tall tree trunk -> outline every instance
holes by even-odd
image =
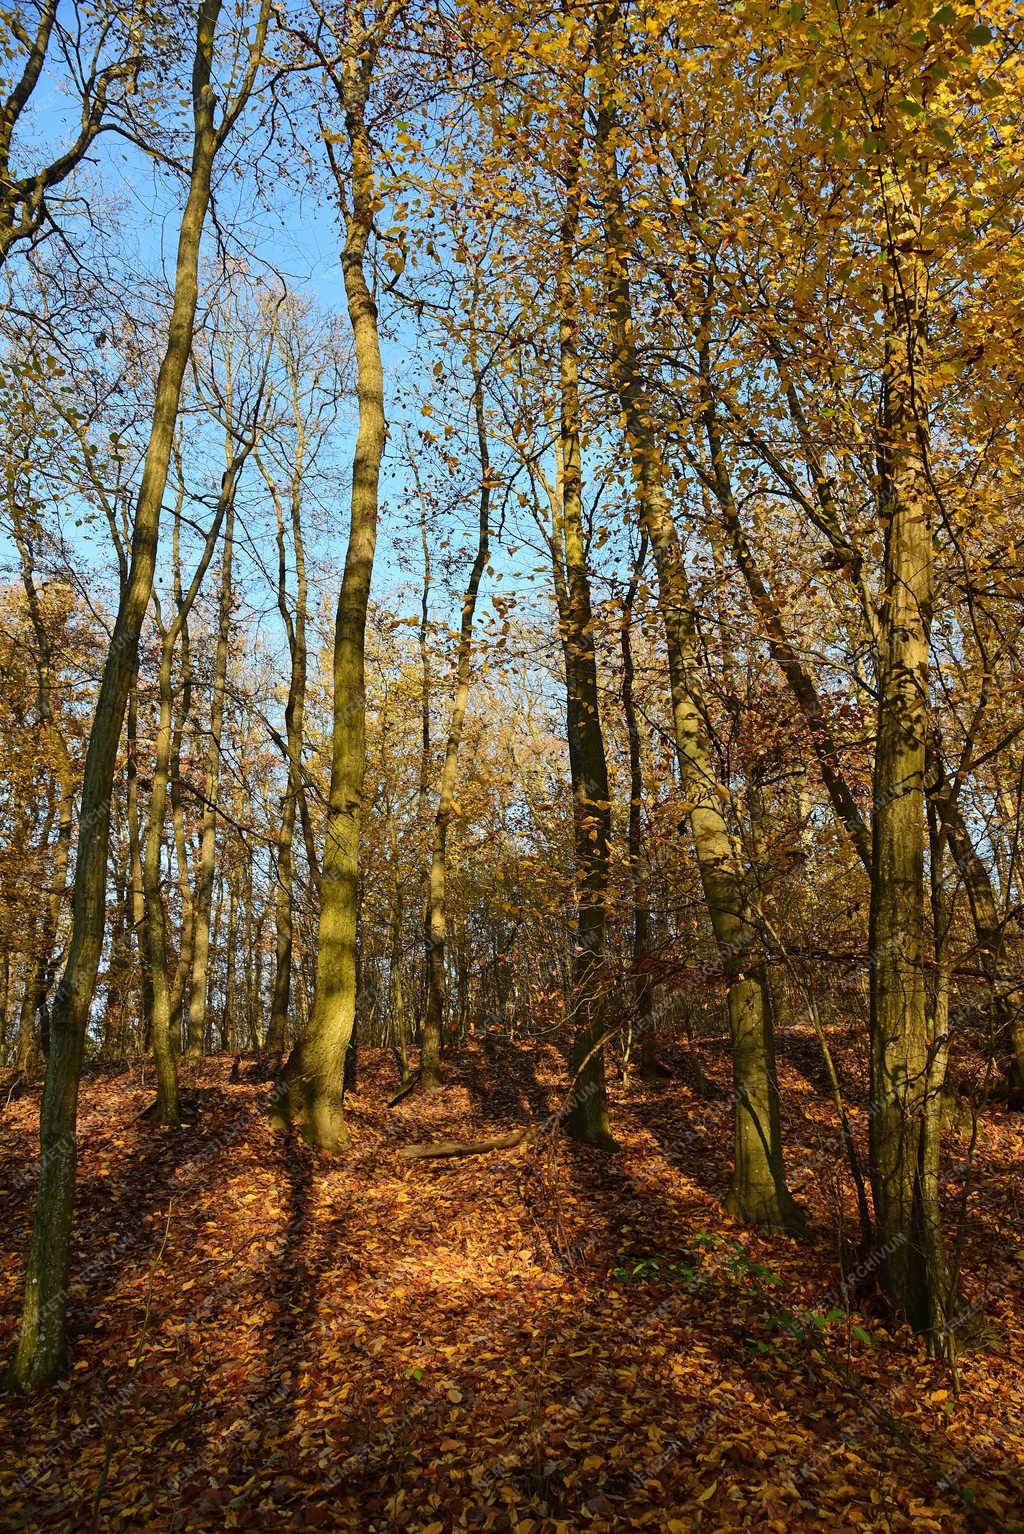
[[[291,534],[296,570],[296,594],[294,619],[289,609],[286,579],[285,534],[283,512],[276,496],[278,551],[278,605],[286,628],[290,655],[289,689],[285,712],[288,772],[277,839],[275,905],[276,935],[275,973],[266,1047],[271,1055],[283,1053],[290,1006],[293,947],[293,841],[296,813],[303,796],[302,761],[307,663],[306,627],[307,609],[307,584],[301,514],[302,435],[301,422],[297,463],[291,489]]]
[[[365,628],[377,533],[379,478],[386,436],[382,366],[376,307],[367,284],[364,263],[377,200],[367,113],[369,90],[380,42],[402,7],[384,5],[373,29],[346,36],[340,63],[331,70],[351,156],[350,173],[338,162],[330,136],[324,136],[346,218],[342,268],[357,369],[358,430],[353,459],[349,539],[336,616],[334,644],[332,758],[325,846],[320,879],[321,902],[314,1001],[309,1021],[284,1067],[271,1114],[272,1124],[298,1126],[304,1138],[321,1149],[339,1149],[351,1141],[343,1113],[344,1059],[355,1023],[357,904],[365,749]]]
[[[652,925],[646,874],[643,863],[643,783],[641,741],[635,698],[635,667],[632,644],[632,611],[648,550],[647,533],[642,533],[636,564],[624,598],[620,629],[621,673],[621,700],[627,736],[629,772],[629,801],[627,823],[627,842],[632,910],[632,953],[635,1020],[630,1027],[629,1053],[638,1039],[641,1077],[651,1080],[665,1079],[669,1073],[658,1059],[656,1034],[652,1023],[653,988],[646,970],[652,950]]]
[[[196,13],[196,42],[192,79],[193,144],[188,194],[179,233],[173,303],[167,341],[157,380],[146,458],[134,517],[130,568],[117,613],[90,732],[82,785],[70,939],[63,977],[57,994],[40,1120],[41,1159],[19,1339],[10,1374],[11,1383],[26,1390],[56,1376],[64,1366],[68,1259],[76,1173],[75,1123],[84,1046],[103,942],[111,791],[125,709],[137,665],[140,633],[151,596],[161,510],[184,373],[191,347],[198,293],[198,260],[216,150],[242,109],[238,97],[218,130],[214,122],[216,98],[211,83],[215,35],[222,0],[200,0]],[[267,9],[253,45],[261,55],[269,17]],[[243,83],[251,91],[256,64]]]
[[[181,761],[183,739],[190,715],[193,690],[193,673],[187,609],[181,627],[180,670],[180,700],[175,715],[169,770],[169,790],[181,917],[179,954],[171,990],[171,1030],[176,1043],[181,1044],[183,1000],[191,969],[194,934],[194,911],[182,790]],[[175,560],[175,604],[179,611],[186,600],[181,585],[180,559]]]
[[[574,813],[574,858],[578,893],[572,995],[577,1018],[569,1065],[573,1084],[565,1129],[574,1138],[610,1149],[617,1148],[609,1127],[603,1037],[605,1023],[601,992],[606,956],[606,907],[609,871],[611,818],[606,756],[600,715],[593,618],[582,511],[581,420],[578,377],[578,311],[575,287],[575,247],[580,208],[579,137],[568,162],[564,212],[559,237],[559,264],[556,295],[559,331],[559,419],[557,453],[561,473],[552,548],[566,691],[566,724]]]
[[[66,886],[74,815],[75,777],[65,736],[56,716],[53,695],[53,667],[50,641],[36,583],[31,544],[21,523],[20,510],[14,507],[14,532],[20,560],[24,590],[35,642],[38,683],[38,710],[44,736],[55,763],[59,793],[58,828],[49,874],[50,885],[39,940],[39,961],[35,973],[36,985],[32,1003],[33,1013],[40,1019],[40,1036],[45,1050],[48,1046],[49,1025],[48,1000],[57,959],[56,944]]]
[[[441,1086],[440,1060],[445,1003],[448,853],[448,835],[452,817],[460,751],[469,696],[474,616],[480,583],[488,558],[489,543],[490,465],[484,408],[483,377],[479,367],[471,327],[470,360],[474,381],[473,404],[480,472],[478,537],[476,553],[463,598],[456,666],[456,684],[442,769],[437,811],[431,840],[426,927],[426,960],[427,976],[426,1005],[422,1028],[421,1085],[430,1092]]]
[[[235,883],[228,870],[226,876],[228,883],[228,904],[224,945],[226,957],[224,1002],[220,1020],[220,1047],[222,1052],[227,1052],[234,1047],[235,1032],[236,951],[237,901]]]
[[[883,297],[886,330],[882,414],[879,431],[879,514],[884,542],[883,586],[879,612],[880,643],[877,724],[873,785],[873,823],[870,914],[871,1096],[870,1144],[875,1213],[886,1287],[894,1303],[917,1331],[941,1326],[945,1285],[935,1279],[935,1240],[926,1234],[937,1229],[936,1187],[922,1176],[923,1139],[926,1131],[930,1051],[927,987],[925,981],[925,778],[929,720],[929,633],[933,601],[933,547],[925,414],[920,392],[925,369],[924,322],[925,272],[901,246],[904,235],[920,244],[920,233],[907,229],[907,199],[896,186],[887,194],[887,220],[892,230],[891,271]]]
[[[598,144],[605,228],[606,274],[614,353],[614,372],[643,524],[649,536],[657,567],[659,604],[665,629],[677,760],[706,901],[727,985],[734,1077],[734,1169],[727,1204],[734,1215],[767,1228],[802,1229],[803,1217],[786,1187],[771,1016],[755,922],[748,905],[744,874],[725,819],[704,701],[700,650],[684,560],[670,509],[652,424],[655,415],[642,383],[627,269],[626,234],[615,146],[615,120],[610,76],[619,6],[612,0],[602,7],[598,36],[601,95],[598,123]]]
[[[227,506],[218,608],[218,625],[212,685],[211,713],[204,783],[204,800],[196,894],[191,987],[188,1016],[187,1058],[193,1063],[202,1056],[206,1031],[207,974],[210,952],[210,925],[216,854],[216,838],[221,752],[231,620],[234,531],[234,487],[237,481],[236,460],[230,456],[224,484],[230,484],[232,493]]]
[[[226,515],[225,544],[229,541],[238,468],[233,466],[226,476],[198,565],[186,592],[180,595],[179,530],[184,488],[181,484],[175,513],[174,560],[179,595],[175,615],[162,638],[159,677],[159,711],[149,815],[143,859],[143,881],[146,909],[147,966],[152,989],[152,1041],[158,1092],[149,1114],[158,1124],[179,1125],[174,1005],[167,953],[167,921],[161,885],[161,866],[171,761],[175,740],[172,715],[172,673],[175,651],[207,571]]]
[[[127,711],[126,736],[126,776],[127,780],[126,811],[129,852],[130,898],[132,941],[138,967],[138,1048],[148,1047],[152,1023],[152,989],[147,958],[147,945],[145,935],[145,896],[143,886],[141,820],[138,787],[138,690],[137,675],[132,679]]]
[[[161,857],[164,841],[169,762],[172,741],[171,694],[171,672],[174,646],[165,639],[159,672],[159,713],[147,833],[144,846],[142,866],[145,907],[146,964],[152,990],[151,1040],[156,1074],[156,1101],[147,1112],[155,1122],[166,1125],[180,1125],[177,1091],[177,1070],[175,1044],[171,1032],[171,1003],[166,940],[166,917],[161,886]]]

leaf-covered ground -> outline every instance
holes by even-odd
[[[396,1152],[412,1140],[497,1134],[557,1108],[564,1077],[557,1053],[508,1047],[496,1061],[473,1047],[452,1068],[445,1093],[385,1107],[397,1084],[390,1057],[368,1051],[350,1107],[354,1152],[334,1163],[270,1133],[261,1111],[266,1085],[229,1082],[230,1059],[207,1061],[193,1090],[194,1124],[176,1133],[134,1121],[150,1095],[139,1074],[93,1075],[82,1085],[79,1198],[70,1307],[74,1367],[65,1381],[30,1400],[1,1399],[0,1527],[78,1530],[512,1530],[533,1534],[590,1530],[944,1530],[1008,1528],[1024,1521],[1024,1226],[1021,1218],[1022,1116],[987,1110],[978,1137],[964,1225],[962,1335],[970,1340],[957,1383],[904,1332],[888,1332],[865,1284],[851,1313],[839,1259],[842,1220],[853,1241],[852,1203],[813,1038],[790,1037],[781,1062],[791,1180],[814,1222],[815,1244],[756,1237],[721,1214],[730,1145],[727,1056],[719,1043],[702,1051],[717,1096],[699,1097],[681,1054],[666,1088],[613,1085],[617,1157],[570,1145],[557,1135],[474,1159],[404,1163]],[[3,1349],[12,1347],[35,1176],[38,1094],[13,1101],[0,1121]],[[967,1141],[950,1141],[949,1214],[961,1208]],[[851,1042],[848,1078],[862,1079]]]

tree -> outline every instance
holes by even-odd
[[[192,85],[192,157],[188,195],[179,232],[173,307],[154,400],[148,451],[134,516],[131,563],[102,676],[83,774],[73,892],[72,933],[54,1013],[40,1128],[42,1157],[20,1334],[10,1378],[19,1388],[31,1388],[59,1374],[65,1362],[66,1281],[76,1165],[74,1130],[85,1034],[103,944],[111,786],[124,713],[136,665],[140,633],[152,590],[161,508],[181,390],[190,349],[196,308],[199,249],[209,201],[214,161],[241,114],[254,86],[270,19],[270,0],[262,0],[244,71],[218,122],[213,77],[220,0],[203,0],[196,10],[196,36]]]
[[[342,1109],[344,1058],[354,1027],[357,981],[356,950],[359,857],[365,751],[365,626],[377,531],[379,476],[385,441],[383,375],[376,307],[367,282],[364,264],[376,207],[376,187],[368,114],[375,69],[381,49],[405,12],[404,0],[385,0],[368,20],[356,21],[346,29],[319,6],[314,7],[328,41],[301,39],[322,66],[345,126],[343,135],[324,129],[324,139],[336,183],[345,230],[342,269],[355,355],[359,425],[353,459],[349,540],[336,614],[333,673],[334,715],[328,816],[320,884],[321,901],[315,994],[310,1019],[283,1070],[271,1120],[280,1127],[295,1124],[307,1140],[323,1149],[339,1149],[350,1140]],[[351,159],[347,174],[336,152],[343,143]],[[331,56],[323,51],[332,42],[338,51]]]

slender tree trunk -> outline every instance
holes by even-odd
[[[105,986],[106,994],[103,1018],[101,1052],[104,1059],[108,1061],[119,1059],[125,1009],[128,993],[128,978],[131,966],[130,941],[130,913],[131,883],[130,868],[126,860],[122,870],[114,873],[115,908]]]
[[[627,825],[627,838],[632,906],[632,952],[635,1020],[630,1029],[630,1053],[635,1041],[639,1040],[640,1075],[647,1080],[665,1080],[669,1074],[658,1058],[656,1037],[652,1021],[653,988],[646,970],[652,951],[652,924],[646,873],[643,862],[643,783],[641,741],[635,699],[635,668],[632,645],[632,610],[647,554],[648,540],[643,532],[633,575],[625,595],[620,629],[621,671],[621,700],[626,728],[629,766],[629,801]]]
[[[929,863],[934,979],[928,1001],[929,1038],[925,1104],[923,1112],[921,1159],[921,1237],[929,1290],[932,1295],[929,1340],[931,1351],[955,1365],[957,1338],[945,1323],[955,1310],[956,1278],[946,1261],[941,1224],[941,1133],[947,1068],[950,1046],[950,963],[955,902],[945,887],[944,868],[947,837],[935,808],[929,807],[927,817],[930,851]]]
[[[365,278],[364,263],[376,202],[371,143],[366,117],[369,88],[381,33],[347,43],[342,61],[333,77],[344,116],[352,164],[349,176],[337,161],[330,139],[325,139],[346,213],[346,232],[342,268],[356,360],[359,425],[353,459],[349,540],[336,617],[334,646],[332,759],[325,846],[320,881],[321,902],[315,991],[311,1017],[285,1065],[271,1114],[274,1125],[296,1125],[309,1143],[334,1151],[351,1141],[343,1113],[344,1059],[355,1023],[357,904],[365,749],[365,628],[376,541],[380,469],[386,438],[382,366],[376,308]]]
[[[417,825],[430,847],[429,811],[429,788],[431,764],[431,723],[432,671],[429,642],[430,624],[431,561],[428,533],[428,505],[421,481],[417,461],[406,431],[406,444],[415,483],[420,512],[419,523],[423,571],[418,632],[421,682],[420,705],[420,746],[417,809]],[[420,893],[426,937],[421,988],[418,993],[414,1010],[421,1013],[429,981],[429,887],[430,859],[424,858]],[[408,1070],[407,1055],[403,1052],[402,1060],[403,1084]]]
[[[479,514],[477,551],[463,598],[456,668],[456,684],[442,769],[437,812],[431,841],[426,930],[427,993],[422,1031],[421,1084],[428,1092],[441,1086],[440,1058],[446,997],[445,970],[446,966],[448,837],[452,817],[460,751],[469,696],[474,616],[479,588],[488,557],[489,541],[490,467],[484,407],[483,378],[476,360],[475,341],[471,339],[470,346],[474,383],[473,402],[480,469]]]
[[[161,857],[164,841],[169,762],[172,742],[171,693],[171,671],[174,646],[165,640],[159,673],[159,712],[148,824],[143,856],[143,886],[146,909],[147,970],[152,988],[152,1046],[156,1075],[156,1099],[149,1112],[150,1118],[163,1125],[180,1125],[177,1091],[177,1070],[175,1045],[171,1032],[171,1003],[166,940],[166,917],[161,886]]]
[[[226,514],[228,525],[225,542],[229,539],[238,469],[234,467],[227,474],[197,568],[186,593],[178,597],[175,616],[162,638],[159,678],[159,712],[149,816],[143,860],[143,884],[146,907],[147,966],[152,988],[152,1041],[158,1093],[149,1114],[158,1124],[179,1125],[174,1003],[167,953],[167,921],[161,885],[161,866],[171,762],[175,739],[172,715],[172,672],[175,651],[206,573]],[[175,514],[174,555],[176,582],[180,587],[179,528],[183,490],[181,486]]]
[[[6,940],[0,952],[0,1058],[5,1057],[8,1039],[8,1016],[10,996],[10,962],[11,952]]]
[[[235,1031],[234,1023],[236,980],[236,942],[237,906],[235,884],[228,873],[228,904],[224,944],[226,957],[225,966],[225,984],[224,1003],[220,1021],[220,1047],[222,1052],[227,1052],[234,1047]]]
[[[51,644],[36,584],[31,546],[21,524],[20,511],[15,509],[14,532],[19,554],[27,606],[35,640],[38,681],[38,707],[43,733],[55,763],[59,793],[58,828],[49,874],[50,885],[40,934],[39,961],[35,974],[36,985],[32,1002],[33,1012],[40,1019],[40,1036],[45,1050],[49,1047],[48,999],[57,958],[56,944],[66,886],[74,815],[75,778],[66,739],[57,719],[54,706]]]
[[[176,1043],[181,1044],[183,1000],[191,969],[194,934],[194,913],[181,779],[181,758],[184,733],[190,716],[193,687],[193,673],[188,619],[189,611],[187,607],[181,624],[180,699],[174,723],[169,771],[169,790],[181,917],[179,955],[171,990],[171,1031]],[[178,558],[175,562],[175,603],[179,612],[185,604]]]
[[[195,908],[195,932],[192,957],[192,977],[188,1016],[187,1058],[195,1063],[202,1055],[206,1030],[207,975],[210,953],[210,918],[215,869],[218,798],[231,618],[234,529],[234,501],[233,493],[227,508],[224,538],[218,611],[218,626],[212,687],[210,727],[204,783],[204,798]],[[225,477],[233,489],[236,476],[232,460]]]
[[[617,1148],[609,1127],[603,1039],[605,1019],[601,993],[606,956],[606,910],[609,870],[611,818],[606,756],[600,715],[593,618],[582,511],[581,419],[578,378],[578,311],[575,293],[575,246],[580,204],[578,141],[569,161],[564,214],[560,230],[557,293],[559,333],[559,420],[557,452],[561,472],[552,547],[566,690],[566,725],[574,810],[574,855],[578,893],[572,995],[577,1016],[575,1037],[569,1060],[573,1086],[565,1128],[571,1137],[610,1149]]]
[[[127,712],[126,738],[127,778],[126,810],[129,851],[130,897],[132,941],[138,967],[138,1048],[148,1048],[152,1023],[152,989],[146,953],[145,922],[145,896],[143,886],[141,838],[141,815],[138,791],[138,756],[137,733],[138,691],[137,676],[132,680]]]
[[[755,923],[748,907],[744,875],[725,819],[704,701],[700,652],[684,560],[667,498],[652,426],[654,412],[642,386],[627,270],[625,223],[615,150],[615,127],[610,84],[603,78],[598,130],[604,207],[607,287],[613,335],[615,377],[643,523],[651,543],[658,575],[659,603],[666,635],[677,759],[706,902],[727,983],[735,1094],[734,1170],[727,1205],[734,1215],[767,1228],[800,1230],[804,1220],[786,1187],[771,1018]],[[599,62],[609,69],[618,7],[613,0],[603,7],[599,35]]]
[[[222,0],[202,0],[197,10],[197,39],[193,75],[193,153],[188,196],[179,234],[174,297],[168,338],[157,381],[149,443],[134,519],[130,568],[117,613],[89,737],[81,796],[70,944],[56,1000],[40,1121],[41,1160],[19,1339],[9,1378],[24,1390],[55,1377],[64,1367],[68,1259],[76,1173],[75,1122],[84,1046],[103,941],[111,790],[125,709],[137,664],[139,637],[151,595],[162,501],[184,373],[191,346],[196,307],[199,248],[208,204],[217,136],[213,119],[215,98],[210,84],[216,26]]]
[[[297,808],[303,795],[302,760],[307,662],[306,630],[307,586],[301,514],[301,433],[300,429],[300,453],[291,496],[291,531],[296,571],[296,595],[294,619],[289,611],[287,594],[284,523],[279,504],[277,508],[279,565],[278,603],[288,636],[290,656],[289,690],[285,713],[288,774],[276,847],[277,875],[275,897],[276,940],[275,972],[270,1019],[267,1034],[267,1048],[270,1054],[283,1053],[290,1006],[293,938],[293,838]]]
[[[393,814],[391,818],[389,855],[392,877],[391,939],[389,961],[389,1005],[392,1041],[399,1067],[401,1086],[405,1085],[409,1078],[408,1044],[409,1040],[402,975],[405,904],[400,863],[398,857],[397,830]]]

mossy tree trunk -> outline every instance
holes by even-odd
[[[712,743],[709,736],[696,623],[684,560],[668,499],[653,426],[654,410],[645,390],[637,348],[628,272],[627,236],[617,160],[613,77],[618,4],[613,0],[601,8],[597,32],[599,99],[597,148],[604,222],[606,282],[614,375],[643,527],[650,540],[658,576],[658,601],[665,629],[676,754],[703,890],[726,981],[734,1080],[734,1168],[726,1206],[738,1217],[766,1228],[800,1230],[804,1221],[786,1186],[770,1010],[755,920],[749,907],[744,875],[727,822]]]
[[[569,1058],[571,1091],[564,1129],[571,1137],[609,1149],[617,1148],[609,1124],[603,1036],[607,1022],[602,993],[605,968],[611,821],[607,764],[600,712],[593,615],[583,520],[578,344],[579,318],[575,279],[575,256],[581,197],[578,129],[567,159],[563,214],[559,235],[557,287],[559,419],[556,452],[560,473],[555,496],[551,548],[565,678],[566,728],[572,789],[577,908],[572,990],[574,1038]]]
[[[898,184],[887,187],[885,201],[893,248],[883,295],[886,336],[878,446],[879,480],[878,512],[883,540],[882,601],[878,604],[880,639],[877,722],[873,785],[873,830],[869,929],[871,1033],[871,1176],[883,1278],[891,1300],[917,1331],[941,1328],[946,1284],[937,1277],[937,1179],[923,1177],[931,1060],[926,979],[925,782],[930,711],[929,692],[929,635],[933,604],[932,498],[928,481],[926,419],[922,389],[927,367],[924,338],[926,273],[905,242],[916,237],[907,222],[911,205]]]
[[[126,705],[136,671],[140,634],[152,591],[162,503],[185,369],[191,348],[198,296],[198,261],[216,151],[232,128],[252,88],[270,22],[269,0],[262,6],[251,50],[250,66],[218,127],[215,123],[216,100],[211,80],[221,0],[202,0],[196,9],[196,40],[192,77],[192,156],[187,197],[179,232],[173,299],[168,335],[156,383],[148,446],[134,516],[130,563],[103,669],[87,750],[81,794],[69,948],[55,1003],[40,1122],[41,1160],[19,1338],[9,1377],[17,1388],[28,1389],[55,1377],[64,1367],[68,1260],[76,1174],[75,1126],[82,1061],[104,936],[111,791]]]
[[[358,427],[353,459],[349,540],[337,608],[334,639],[332,756],[325,845],[320,876],[321,899],[314,999],[309,1020],[284,1066],[271,1107],[271,1121],[278,1127],[295,1126],[309,1143],[326,1150],[339,1150],[351,1141],[343,1111],[344,1060],[353,1032],[356,1005],[359,860],[365,756],[365,628],[377,533],[379,478],[386,437],[382,364],[376,307],[368,285],[364,266],[377,200],[368,117],[370,87],[380,47],[404,6],[385,3],[368,29],[353,29],[337,39],[338,56],[322,59],[344,121],[344,135],[325,134],[325,144],[334,172],[345,223],[342,270],[356,360]],[[347,145],[351,164],[346,169],[335,152],[339,140]]]

